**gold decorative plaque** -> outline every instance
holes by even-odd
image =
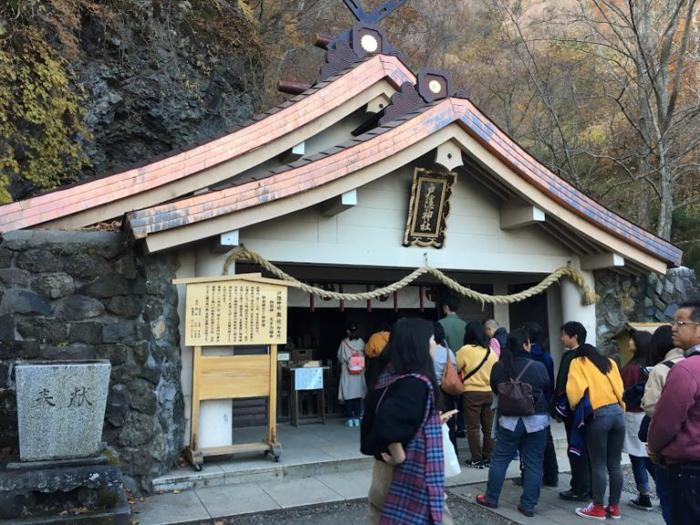
[[[446,222],[449,212],[449,199],[453,185],[456,179],[456,174],[451,172],[439,172],[416,168],[413,179],[407,223],[403,241],[404,246],[416,246],[441,248],[444,244]]]

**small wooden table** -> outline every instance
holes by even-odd
[[[325,366],[308,368],[300,367],[290,367],[290,403],[289,407],[290,423],[297,427],[301,424],[320,423],[325,424],[326,420],[325,408],[325,375],[329,367]],[[310,388],[296,389],[296,373],[300,370],[321,370],[321,388]],[[315,396],[319,415],[319,418],[301,418],[299,413],[301,396],[300,393],[311,393]]]

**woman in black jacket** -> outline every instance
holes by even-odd
[[[369,524],[412,524],[451,523],[451,517],[444,503],[444,463],[442,443],[441,418],[437,408],[439,393],[432,357],[435,347],[432,323],[421,319],[401,319],[393,327],[387,347],[382,353],[389,362],[373,383],[373,387],[365,398],[365,412],[361,424],[361,451],[376,458],[369,496]]]
[[[486,493],[476,497],[477,504],[493,508],[497,507],[507,469],[516,452],[520,449],[521,461],[524,465],[523,482],[523,491],[518,509],[523,514],[529,517],[534,516],[534,508],[538,501],[543,475],[543,461],[549,423],[549,409],[547,400],[551,394],[551,379],[545,366],[530,356],[530,343],[527,332],[522,328],[509,333],[506,347],[502,349],[501,360],[492,368],[491,379],[492,390],[498,395],[500,385],[514,379],[532,386],[534,405],[534,414],[525,416],[507,416],[497,413],[498,420],[496,446],[492,456]]]

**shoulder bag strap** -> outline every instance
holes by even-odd
[[[483,365],[484,365],[488,358],[490,354],[491,351],[488,347],[486,350],[486,354],[482,360],[477,366],[477,367],[466,375],[462,380],[462,381],[466,381],[479,371]]]
[[[528,359],[528,361],[521,371],[515,379],[515,381],[520,381],[520,380],[523,375],[527,370],[533,363],[533,361],[532,359]]]

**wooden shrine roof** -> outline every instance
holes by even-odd
[[[452,124],[457,124],[505,163],[524,180],[591,224],[671,265],[680,265],[682,251],[670,243],[637,226],[611,211],[584,194],[546,168],[498,128],[468,100],[454,97],[422,106],[416,111],[383,126],[378,127],[346,143],[267,173],[261,179],[133,212],[127,215],[128,223],[136,238],[144,238],[149,235],[190,225],[302,193],[337,180],[398,153]]]

